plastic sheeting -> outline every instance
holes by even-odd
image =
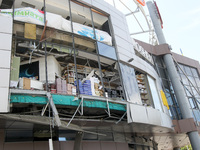
[[[11,103],[30,103],[39,104],[43,104],[43,105],[47,103],[47,98],[45,97],[39,96],[21,95],[16,94],[12,94],[10,100]],[[62,95],[52,94],[52,97],[55,105],[60,105],[73,106],[77,106],[79,105],[81,100],[80,99],[75,101],[73,101],[75,97],[73,96],[66,95]],[[98,108],[107,109],[107,105],[106,101],[92,100],[90,100],[84,99],[83,104],[84,107]],[[126,105],[114,103],[109,102],[109,108],[112,110],[126,111]]]
[[[139,104],[143,104],[142,103],[139,90],[138,85],[136,79],[134,68],[128,66],[121,63],[120,64],[122,74],[123,84],[124,82],[125,93],[128,101]]]
[[[15,9],[14,16],[14,20],[26,22],[44,26],[44,12],[37,9],[29,8],[31,7],[27,7],[25,8],[19,8]],[[47,12],[46,14],[47,26],[50,27],[65,31],[69,32],[73,32],[71,30],[71,22],[63,18],[62,16],[55,14]],[[73,27],[74,33],[84,36],[94,39],[94,35],[93,28],[77,23],[73,23]],[[110,35],[106,32],[96,29],[95,28],[96,38],[97,40],[107,44],[110,45],[112,45],[112,40]],[[1,15],[12,15],[12,9],[1,9],[0,14]]]

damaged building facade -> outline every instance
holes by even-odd
[[[168,43],[154,46],[131,38],[125,16],[118,10],[104,1],[90,0],[61,0],[57,1],[49,0],[23,0],[9,1],[1,0],[0,5],[0,78],[0,93],[1,99],[0,112],[0,149],[5,150],[17,149],[46,150],[50,149],[59,150],[77,150],[81,149],[86,150],[94,149],[103,150],[150,150],[178,148],[190,144],[187,132],[199,131],[200,114],[199,110],[200,92],[200,67],[199,62],[171,52]],[[163,58],[164,54],[171,54],[174,58],[176,67],[187,97],[194,118],[183,119]]]

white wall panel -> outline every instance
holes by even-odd
[[[162,113],[161,115],[161,119],[162,125],[163,126],[170,128],[172,128],[172,121],[170,117],[171,116],[169,116],[166,114]]]
[[[7,87],[8,89],[9,85],[10,73],[10,69],[0,69],[0,87],[6,88]]]
[[[10,33],[11,35],[12,31],[12,17],[10,16],[0,16],[1,23],[0,24],[0,32],[3,33]]]
[[[0,50],[0,68],[10,68],[10,66],[11,52],[10,51]]]
[[[115,16],[120,19],[123,19],[125,17],[124,14],[117,9],[112,6],[112,5],[109,4],[107,5],[109,9],[109,11],[108,11],[111,16]],[[107,3],[106,2],[106,4],[107,4]]]
[[[125,62],[126,62],[131,58],[123,54],[119,54],[119,59]]]
[[[11,49],[12,37],[12,17],[0,16],[0,54],[0,97],[1,95],[0,104],[0,112],[8,112],[9,110],[9,102],[8,98],[9,90],[10,70]]]
[[[10,52],[11,48],[11,43],[12,35],[10,34],[0,33],[0,49],[7,50],[9,50]]]
[[[99,0],[101,1],[97,0],[99,1],[95,0],[92,0],[92,5],[100,9],[101,10],[105,11],[106,12],[110,11],[109,10],[107,6],[105,5],[108,3],[104,3],[106,2]],[[103,3],[102,4],[102,2],[103,2]]]
[[[152,108],[148,108],[147,106],[147,114],[150,125],[151,124],[157,125],[161,126],[161,114],[161,113],[163,113],[158,110]]]
[[[113,26],[114,25],[121,28],[124,28],[124,24],[123,19],[121,19],[115,16],[111,16],[111,21]]]
[[[122,26],[123,27],[118,27],[115,25],[113,25],[113,27],[115,35],[116,35],[127,41],[128,41],[128,36],[126,32],[122,29],[124,27]]]
[[[129,51],[128,50],[123,48],[120,46],[118,46],[117,49],[119,53],[124,55],[128,57],[129,57],[129,59],[133,57],[134,54]]]
[[[134,51],[134,49],[130,49],[129,44],[130,43],[120,37],[116,35],[115,38],[117,46],[120,46],[129,51],[132,52]]]
[[[1,95],[0,102],[0,112],[8,112],[8,102],[9,104],[8,99],[8,90],[10,89],[6,88],[1,88],[0,86],[0,97]]]
[[[148,123],[149,122],[148,119],[146,111],[146,107],[139,105],[134,104],[130,104],[130,107],[131,117],[133,121],[133,122]],[[138,115],[139,114],[141,115]]]

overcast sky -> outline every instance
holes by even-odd
[[[171,45],[173,50],[171,51],[181,54],[180,52],[180,48],[182,49],[183,53],[183,55],[194,59],[200,61],[200,0],[156,0],[158,6],[162,17],[163,23],[163,31],[167,42]]]
[[[180,49],[182,50],[184,56],[186,56],[194,59],[200,61],[200,5],[200,0],[156,0],[163,22],[163,30],[167,43],[172,46],[172,51],[176,53],[181,54]],[[130,33],[133,33],[142,31],[136,20],[135,20],[133,15],[131,15],[127,17]],[[146,22],[141,12],[137,13],[135,13],[135,15],[139,21],[144,30],[148,30],[148,27]],[[149,33],[143,33],[141,34],[132,36],[132,37],[143,41],[149,43]],[[127,3],[129,8],[130,8],[134,11],[137,8],[133,0],[120,0],[126,3]],[[119,0],[115,0],[115,5],[122,11],[126,14],[128,13],[127,9],[120,4]],[[113,3],[113,0],[104,0],[111,4]],[[142,8],[144,8],[147,15],[148,15],[148,11],[146,6]]]

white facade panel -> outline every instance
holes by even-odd
[[[11,35],[12,31],[12,17],[10,16],[0,16],[1,23],[0,24],[0,32],[3,33],[10,33]]]
[[[1,94],[0,103],[0,112],[8,112],[9,110],[8,105],[9,103],[8,98],[9,90],[8,92],[9,89],[8,88],[4,88],[0,87],[0,96]]]
[[[131,117],[133,122],[148,123],[149,122],[148,119],[147,114],[146,107],[134,104],[130,104],[130,109]],[[139,112],[140,115],[138,115]]]
[[[126,55],[122,54],[121,54],[119,52],[119,59],[125,62],[126,62],[131,58],[127,56]]]
[[[100,1],[92,0],[92,5],[106,12],[110,11],[109,10],[107,6],[105,5],[108,4],[103,1]],[[102,2],[103,2],[103,3],[102,4]]]
[[[119,55],[123,54],[124,55],[128,57],[129,57],[129,59],[133,57],[134,54],[129,51],[125,49],[120,46],[118,46],[117,49],[119,53]]]
[[[162,126],[169,127],[167,128],[172,128],[172,122],[170,116],[164,113],[161,113],[161,118]]]
[[[2,50],[0,50],[0,68],[10,68],[10,66],[11,52],[10,51]]]
[[[115,38],[117,46],[120,46],[127,50],[131,52],[135,50],[134,49],[130,49],[129,44],[130,43],[120,37],[116,35],[115,34]]]
[[[111,16],[111,21],[113,26],[114,25],[120,28],[123,28],[124,27],[124,23],[123,23],[122,19],[114,16]]]
[[[126,32],[122,29],[123,27],[123,26],[120,28],[114,25],[113,26],[113,27],[115,35],[116,35],[127,41],[128,41],[128,36]]]
[[[0,49],[7,50],[11,51],[9,50],[11,50],[11,45],[12,35],[11,34],[1,33],[0,34]]]
[[[115,8],[111,5],[106,3],[109,9],[108,13],[112,16],[116,16],[114,17],[121,19],[125,18],[124,14],[117,9]],[[123,21],[123,20],[122,19],[122,21]]]
[[[0,80],[1,78],[0,83],[0,87],[7,88],[9,88],[9,84],[10,74],[10,69],[0,69]]]
[[[147,112],[149,123],[152,124],[161,126],[161,115],[162,111],[161,113],[160,111],[153,108],[147,107]]]
[[[11,53],[12,35],[12,17],[0,16],[1,23],[0,24],[0,80],[0,93],[1,97],[0,102],[0,112],[8,112],[9,110],[9,99],[8,101],[9,93],[10,74],[10,65]]]
[[[172,122],[170,116],[151,107],[141,106],[143,105],[133,104],[130,103],[126,106],[128,106],[127,113],[128,119],[130,124],[131,122],[138,123],[143,123],[150,124],[158,126],[164,126],[162,127],[172,128]]]

